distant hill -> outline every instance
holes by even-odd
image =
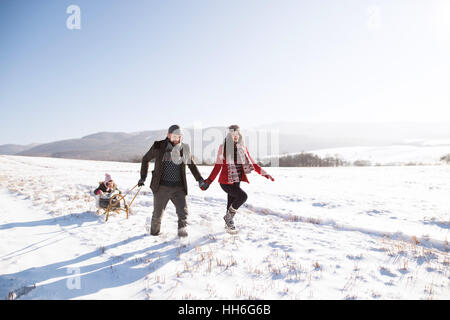
[[[145,153],[149,150],[154,141],[165,139],[167,132],[166,128],[161,130],[155,130],[132,133],[116,132],[101,132],[93,134],[77,139],[71,139],[42,144],[12,154],[26,156],[53,157],[62,158],[110,161],[140,161]],[[194,145],[190,143],[189,137],[194,135],[193,129],[184,129],[186,133],[186,137],[185,141],[191,145],[192,150],[194,150]],[[220,132],[225,132],[225,127],[213,127]]]
[[[450,125],[447,123],[311,123],[289,122],[277,122],[258,126],[257,129],[275,129],[280,131],[280,154],[323,149],[347,147],[368,146],[413,145],[421,145],[425,141],[450,141]]]
[[[348,147],[316,150],[310,151],[313,153],[321,157],[334,156],[351,162],[360,161],[366,161],[373,165],[381,164],[379,165],[415,164],[439,164],[442,156],[450,153],[450,144],[448,145],[440,145],[434,146],[424,145],[420,146],[416,145],[396,145],[388,146],[366,147]]]
[[[3,145],[0,145],[0,154],[9,155],[14,155],[32,148],[38,145],[38,144],[21,145],[13,144],[7,144]]]
[[[131,161],[133,158],[140,157],[149,149],[154,140],[161,139],[165,136],[165,130],[157,130],[153,131],[147,131],[136,133],[108,132],[101,132],[83,137],[79,139],[71,139],[42,144],[26,150],[17,153],[17,155],[32,156],[95,160]]]
[[[277,130],[279,149],[275,150],[268,150],[271,155],[305,152],[325,149],[325,153],[337,151],[328,149],[352,147],[411,146],[424,146],[428,144],[445,146],[450,144],[450,125],[446,124],[383,123],[314,123],[279,122],[262,125],[252,128],[241,128],[245,136],[250,136],[257,130]],[[0,146],[0,154],[49,157],[94,160],[129,161],[139,161],[148,150],[154,141],[166,138],[167,129],[159,129],[131,133],[119,132],[101,132],[74,139],[62,140],[48,143],[23,146],[10,144]],[[226,126],[204,128],[212,130],[216,133],[210,137],[203,136],[202,149],[198,148],[191,142],[194,132],[192,128],[186,128],[185,142],[189,143],[195,156],[199,156],[199,151],[208,151],[204,160],[211,161],[215,159],[215,149],[218,145],[217,141],[226,131]],[[363,154],[368,158],[367,152]]]

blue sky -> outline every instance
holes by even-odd
[[[100,131],[122,131],[129,132],[165,128],[174,123],[189,126],[199,121],[205,126],[238,123],[244,128],[274,121],[341,122],[392,121],[427,122],[450,120],[450,1],[441,0],[351,1],[250,0],[119,1],[53,0],[45,1],[1,0],[0,5],[0,144],[43,142],[79,137]],[[73,3],[81,8],[81,30],[69,30],[66,26],[66,8]]]

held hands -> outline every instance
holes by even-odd
[[[201,178],[199,181],[199,185],[200,189],[204,191],[208,189],[211,183],[212,182],[208,179],[205,180]]]
[[[144,186],[144,184],[145,180],[141,179],[138,181],[138,185],[139,187]]]

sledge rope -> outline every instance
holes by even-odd
[[[125,197],[133,190],[139,185],[137,183],[135,186],[122,195],[120,194],[111,199],[106,213],[106,221],[108,221],[110,211],[111,211],[114,206],[115,206],[123,200],[124,202],[125,209],[126,213],[126,218],[128,219],[129,214],[129,210],[136,197],[140,191],[142,187],[141,185],[138,190],[129,204],[126,203]],[[115,199],[118,198],[117,200],[113,202],[114,198]]]

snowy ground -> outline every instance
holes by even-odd
[[[238,211],[235,221],[241,232],[235,236],[224,232],[222,216],[225,212],[225,194],[216,182],[206,191],[201,191],[188,173],[190,222],[188,239],[179,240],[176,235],[176,215],[173,205],[169,203],[163,220],[161,237],[145,235],[144,221],[152,213],[153,197],[147,185],[133,204],[134,212],[127,221],[123,214],[111,216],[108,222],[96,215],[94,200],[89,194],[103,178],[105,172],[109,172],[124,192],[139,180],[139,164],[9,156],[0,156],[0,298],[35,299],[450,299],[450,279],[448,235],[450,226],[450,166],[410,167],[320,168],[266,168],[277,179],[273,183],[252,172],[250,176],[251,183],[243,186],[249,196],[247,204]],[[200,167],[205,179],[212,167]]]

